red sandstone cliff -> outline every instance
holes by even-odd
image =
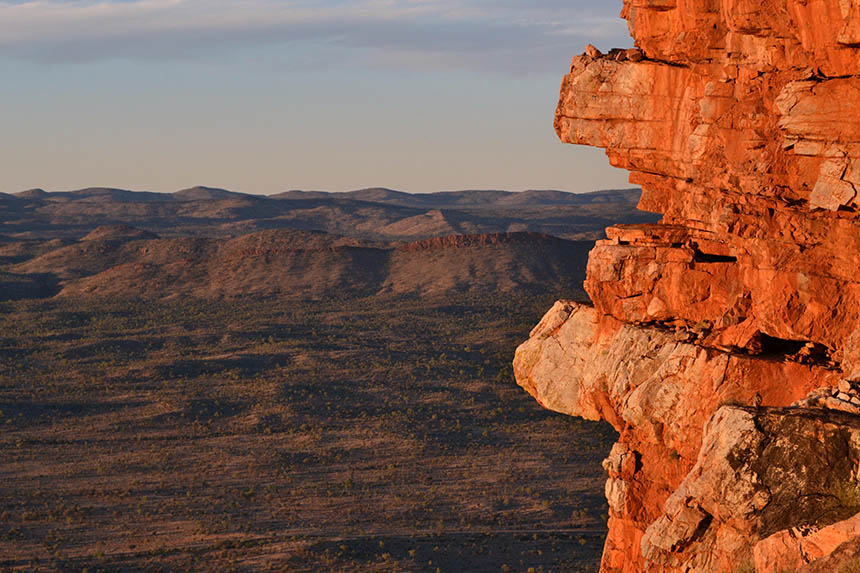
[[[624,11],[638,49],[601,54],[594,48],[575,58],[562,86],[555,126],[562,141],[604,147],[612,164],[632,171],[631,181],[644,187],[640,208],[663,214],[660,224],[613,227],[591,253],[586,286],[594,307],[560,301],[516,353],[515,369],[519,383],[549,409],[612,423],[621,435],[607,460],[610,528],[603,559],[603,571],[778,571],[820,566],[839,544],[860,533],[860,485],[860,399],[852,382],[860,379],[860,0],[625,0]]]

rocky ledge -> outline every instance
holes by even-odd
[[[860,555],[860,474],[860,271],[860,4],[855,0],[626,0],[622,16],[628,20],[637,48],[603,54],[592,46],[575,59],[563,83],[554,127],[564,142],[604,147],[612,164],[632,171],[631,181],[644,187],[640,209],[663,214],[659,224],[612,227],[591,253],[585,287],[594,306],[561,301],[552,308],[516,353],[516,380],[548,409],[612,423],[621,436],[607,460],[610,528],[603,559],[603,571],[732,571],[833,570]]]

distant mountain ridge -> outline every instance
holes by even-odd
[[[0,194],[0,234],[16,239],[79,238],[101,225],[129,225],[165,236],[232,236],[273,229],[319,230],[340,235],[378,241],[407,241],[448,235],[534,232],[572,239],[595,239],[601,237],[606,226],[616,223],[654,222],[658,217],[635,210],[641,192],[637,189],[609,190],[580,194],[551,190],[536,190],[517,192],[494,190],[470,190],[415,194],[384,188],[369,188],[346,192],[290,191],[269,196],[245,194],[214,187],[199,186],[171,193],[140,192],[101,187],[55,192],[34,189],[12,194]]]
[[[268,196],[274,199],[346,198],[363,201],[415,207],[420,206],[482,206],[545,205],[582,205],[597,202],[638,200],[640,193],[639,189],[604,190],[587,193],[576,193],[554,190],[528,190],[522,191],[480,190],[447,191],[419,194],[413,194],[385,188],[368,188],[345,192],[329,192],[295,190]]]
[[[483,295],[512,291],[581,293],[587,254],[608,225],[656,221],[657,216],[637,211],[639,189],[610,190],[579,194],[550,190],[523,191],[471,190],[415,194],[379,187],[339,193],[291,191],[272,196],[249,195],[215,187],[198,186],[167,194],[99,187],[57,192],[34,189],[14,194],[0,194],[0,301],[25,298],[82,297],[163,299],[178,296],[203,298],[272,297],[292,299],[355,297],[382,294],[426,296],[465,292]]]
[[[88,200],[94,198],[109,198],[133,201],[180,201],[217,200],[229,198],[286,199],[313,199],[338,198],[377,203],[397,204],[405,206],[430,205],[439,206],[509,204],[555,204],[562,205],[585,204],[610,200],[628,200],[639,195],[639,188],[600,190],[582,193],[554,190],[527,190],[519,191],[497,190],[460,190],[423,193],[411,193],[382,187],[366,188],[343,192],[293,190],[267,195],[244,193],[210,186],[196,186],[169,193],[142,191],[135,191],[117,188],[95,187],[64,191],[49,191],[39,188],[12,193],[0,193],[0,195],[22,199],[53,201]]]

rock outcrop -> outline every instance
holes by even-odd
[[[855,0],[625,0],[624,12],[637,48],[603,53],[592,47],[575,59],[563,83],[554,127],[564,142],[604,147],[612,164],[632,171],[631,181],[644,187],[639,209],[663,214],[659,224],[612,227],[591,253],[585,286],[593,305],[558,302],[516,354],[517,381],[548,409],[612,423],[621,436],[606,462],[611,525],[603,557],[603,571],[776,571],[816,566],[848,550],[858,530],[860,439],[860,398],[852,381],[860,379],[860,4]]]

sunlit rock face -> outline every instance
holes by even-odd
[[[591,253],[585,286],[594,306],[561,301],[552,308],[516,353],[516,380],[548,409],[612,423],[621,437],[607,459],[610,530],[603,557],[603,571],[731,571],[743,566],[769,572],[821,563],[860,529],[850,518],[860,510],[858,430],[860,363],[860,0],[626,0],[622,14],[628,21],[638,49],[601,53],[593,46],[575,58],[563,83],[554,126],[564,142],[604,147],[612,164],[632,171],[631,181],[644,187],[640,209],[663,214],[660,224],[612,227]],[[808,507],[788,511],[790,497],[817,500]]]

